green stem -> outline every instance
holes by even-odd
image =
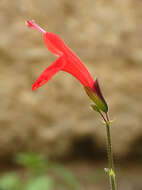
[[[110,123],[107,113],[106,116],[106,123],[105,121],[106,126],[107,140],[107,149],[108,153],[109,167],[109,173],[111,186],[111,190],[116,190],[115,175],[115,173],[113,167],[113,160],[112,147],[111,140],[110,127]]]
[[[109,165],[109,169],[107,168],[106,170],[109,174],[110,180],[111,190],[116,190],[115,174],[113,167],[113,155],[112,150],[111,137],[110,130],[110,126],[111,120],[110,122],[108,114],[107,112],[104,116],[103,114],[100,110],[100,109],[95,106],[90,106],[94,109],[93,110],[98,112],[101,116],[104,122],[106,127],[107,139],[107,147],[108,157]]]
[[[108,154],[109,164],[109,168],[112,169],[113,167],[113,161],[112,148],[111,142],[110,129],[109,123],[107,121],[106,126],[107,140],[107,148]]]

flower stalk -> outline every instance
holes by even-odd
[[[113,159],[112,148],[111,139],[110,128],[110,124],[109,120],[107,120],[106,125],[107,140],[107,149],[108,153],[109,167],[109,174],[110,178],[111,188],[112,190],[116,190],[115,177],[115,173],[113,167]]]
[[[111,135],[110,130],[111,126],[110,125],[112,121],[109,120],[108,112],[107,111],[104,115],[102,112],[100,108],[98,108],[98,106],[93,104],[92,106],[91,104],[92,109],[97,112],[99,113],[102,118],[106,128],[107,140],[107,150],[108,156],[109,168],[105,168],[105,171],[109,174],[110,182],[111,190],[116,190],[115,174],[113,160],[112,146],[111,139]]]
[[[107,137],[107,151],[108,155],[109,169],[107,170],[109,175],[110,181],[111,190],[116,190],[115,174],[113,160],[112,145],[111,141],[110,124],[111,123],[108,116],[108,113],[106,113],[106,118],[104,117],[102,113],[101,114],[100,112],[101,116],[105,122],[106,131]]]

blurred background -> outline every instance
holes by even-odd
[[[48,50],[42,40],[42,34],[25,26],[25,20],[33,19],[43,28],[60,36],[68,45],[81,59],[91,73],[94,79],[98,78],[104,95],[109,105],[110,117],[114,120],[111,131],[112,135],[113,147],[119,189],[133,190],[142,190],[141,180],[142,174],[142,1],[138,0],[127,0],[123,1],[117,0],[80,0],[76,1],[58,0],[17,0],[13,1],[5,0],[1,0],[0,5],[0,110],[0,176],[3,177],[3,175],[11,170],[25,176],[25,171],[32,170],[27,167],[31,164],[20,166],[13,161],[20,152],[26,152],[26,155],[32,164],[40,154],[45,158],[44,162],[54,162],[48,165],[54,166],[57,161],[61,167],[68,169],[71,176],[77,176],[77,182],[81,184],[77,189],[86,190],[96,189],[101,190],[108,189],[108,179],[102,168],[107,167],[106,136],[105,130],[100,117],[89,108],[90,102],[83,89],[76,79],[67,73],[61,72],[57,75],[47,84],[36,91],[32,91],[31,87],[33,83],[43,70],[56,59]],[[49,184],[49,188],[39,188],[42,189],[60,189],[60,185],[52,188]],[[51,177],[53,181],[55,172],[51,171]],[[69,181],[71,184],[76,182],[70,180],[73,177],[69,177]],[[76,188],[76,186],[70,186],[71,190]],[[38,190],[37,185],[35,185],[34,190]],[[62,169],[58,173],[63,174]],[[67,189],[65,185],[61,189]],[[35,154],[31,156],[31,152]]]

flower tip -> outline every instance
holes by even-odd
[[[46,31],[36,24],[34,20],[29,20],[25,22],[27,26],[35,29],[45,34],[46,32]]]
[[[33,84],[32,89],[32,91],[36,90],[36,88]]]
[[[25,20],[25,24],[29,27],[33,27],[34,21],[35,20],[30,21],[30,20],[26,21]]]
[[[26,22],[25,20],[25,24],[29,27],[32,27],[32,21],[28,20]]]
[[[32,91],[36,90],[39,86],[35,83],[32,85]]]

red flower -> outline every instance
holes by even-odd
[[[65,71],[71,74],[77,79],[78,79],[85,89],[90,98],[94,101],[94,97],[100,100],[101,104],[105,104],[102,106],[105,108],[101,108],[102,111],[107,112],[108,110],[107,105],[103,97],[99,87],[98,80],[94,81],[87,69],[81,61],[71,50],[57,35],[52,33],[48,32],[45,31],[32,21],[27,21],[28,26],[34,28],[39,31],[43,33],[43,40],[45,43],[50,52],[59,57],[55,62],[44,70],[40,76],[34,83],[32,87],[32,90],[34,90],[48,82],[57,72],[61,71]],[[98,104],[95,101],[96,105]]]

